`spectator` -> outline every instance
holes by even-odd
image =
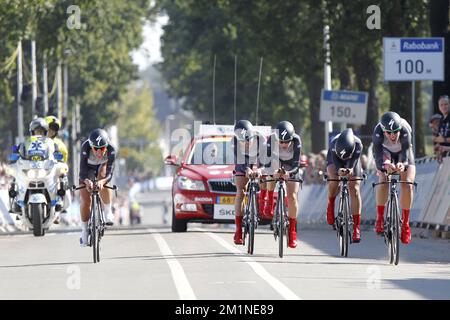
[[[438,136],[434,137],[433,141],[439,144],[439,148],[440,158],[437,159],[440,163],[442,158],[450,154],[450,121],[449,110],[450,112],[449,97],[446,95],[440,97],[438,101],[439,105],[439,109],[444,117],[440,121]]]
[[[141,224],[141,219],[142,217],[141,212],[141,208],[140,204],[136,201],[132,201],[131,203],[130,210],[130,222],[132,225],[135,224]]]
[[[439,136],[439,130],[440,122],[442,118],[442,115],[438,114],[434,114],[430,119],[429,122],[429,126],[432,132],[433,139],[433,143],[434,147],[433,150],[435,155],[438,155],[439,153],[439,144],[436,142],[434,142],[434,138]]]

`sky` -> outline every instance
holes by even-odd
[[[150,65],[162,61],[160,50],[160,37],[163,33],[162,28],[168,21],[168,16],[162,16],[157,18],[157,20],[155,24],[146,23],[143,28],[143,43],[139,49],[132,52],[132,56],[133,62],[139,66],[139,70],[141,71],[145,69]]]

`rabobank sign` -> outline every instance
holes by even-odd
[[[401,39],[400,48],[400,52],[442,52],[443,48],[443,43],[442,39],[424,39],[416,38],[418,39],[411,38],[406,39]]]
[[[384,81],[443,81],[444,77],[445,63],[444,59],[445,55],[445,39],[441,37],[420,38],[414,37],[397,38],[385,37],[383,39]]]

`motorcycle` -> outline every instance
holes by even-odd
[[[55,154],[55,159],[49,159],[36,161],[23,159],[14,153],[10,158],[14,179],[9,188],[10,206],[10,213],[18,214],[15,220],[21,220],[22,225],[33,231],[34,236],[44,236],[47,229],[59,218],[59,214],[68,207],[66,191],[68,187],[66,175],[68,168],[66,164],[56,161],[61,159],[63,154]]]

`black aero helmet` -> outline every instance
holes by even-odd
[[[48,125],[45,119],[40,117],[31,121],[30,125],[29,126],[29,130],[31,135],[34,135],[35,130],[40,129],[46,132],[45,133],[44,135],[46,135],[48,131]]]
[[[288,141],[292,140],[295,133],[294,126],[288,121],[283,121],[279,122],[276,128],[278,131],[277,130],[279,140],[282,141]]]
[[[380,124],[383,130],[384,131],[395,132],[401,129],[402,127],[402,122],[401,118],[397,113],[393,112],[385,112],[381,118]]]
[[[234,132],[237,139],[237,140],[244,141],[248,141],[254,137],[254,131],[253,126],[250,121],[246,120],[238,120],[234,127]]]
[[[335,144],[335,152],[338,158],[342,159],[343,160],[347,160],[351,158],[355,149],[355,139],[352,128],[348,128],[341,132],[340,134],[337,138]]]
[[[99,129],[95,129],[90,133],[89,138],[89,143],[91,147],[95,148],[99,148],[108,146],[109,142],[108,135],[105,130],[98,128]]]

